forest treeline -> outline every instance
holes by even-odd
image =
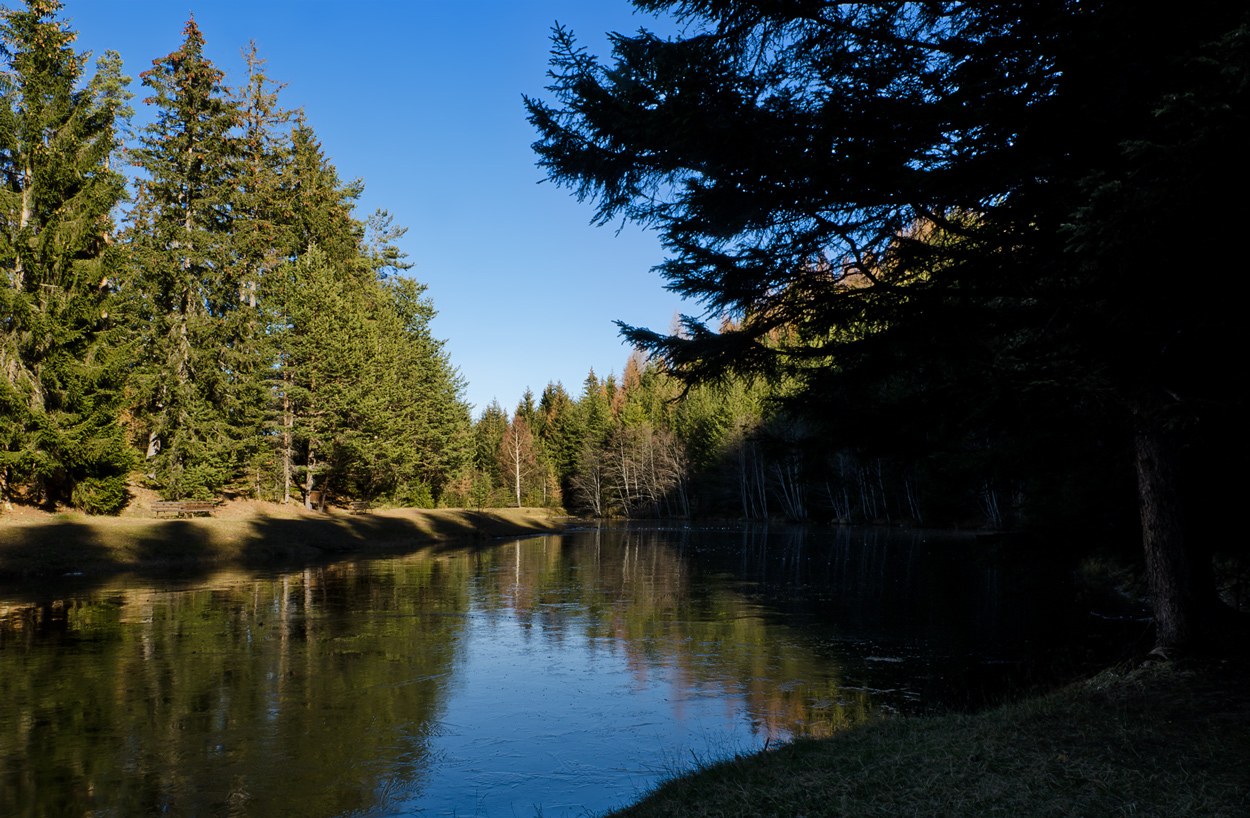
[[[737,374],[695,382],[675,376],[659,358],[634,353],[619,378],[590,375],[572,394],[556,382],[509,411],[494,402],[472,421],[461,378],[428,326],[435,310],[395,242],[404,234],[383,210],[363,219],[354,211],[364,184],[340,179],[300,110],[286,107],[256,48],[245,49],[238,88],[203,55],[204,39],[192,18],[180,49],[156,60],[139,78],[153,122],[132,133],[133,97],[118,54],[107,52],[89,66],[55,0],[35,0],[5,15],[1,37],[8,70],[0,80],[1,262],[6,272],[0,352],[0,492],[4,500],[68,505],[98,514],[120,510],[134,475],[167,498],[210,498],[227,489],[260,499],[304,504],[351,497],[418,506],[560,505],[587,515],[772,518],[1002,527],[1055,520],[1106,521],[1109,495],[1132,495],[1132,483],[1098,427],[1054,411],[1041,412],[1027,440],[994,426],[1003,409],[973,371],[963,373],[973,413],[956,419],[946,410],[925,411],[921,383],[905,376],[843,378],[837,392],[805,407],[800,377]],[[920,221],[902,238],[934,244],[951,237]],[[794,320],[773,334],[779,348],[804,329]]]
[[[286,108],[254,45],[243,52],[244,82],[232,88],[204,53],[204,40],[192,17],[180,49],[157,59],[140,77],[152,124],[132,132],[133,97],[118,54],[108,51],[89,65],[56,0],[29,0],[22,9],[4,12],[0,35],[7,70],[0,77],[0,256],[6,279],[0,294],[0,498],[111,514],[125,505],[133,473],[166,498],[209,498],[228,488],[258,498],[311,505],[333,495],[429,506],[469,463],[471,422],[462,379],[428,325],[436,312],[422,285],[400,274],[410,266],[395,243],[404,233],[384,210],[362,219],[354,210],[364,183],[341,180],[300,109]]]
[[[1109,442],[1106,429],[1054,415],[1024,441],[986,422],[969,429],[949,419],[910,411],[916,385],[904,378],[845,385],[839,404],[808,412],[795,379],[737,376],[691,385],[676,377],[661,360],[637,350],[629,356],[621,376],[589,374],[572,395],[560,382],[549,383],[537,397],[528,389],[511,411],[493,401],[474,420],[472,467],[449,486],[449,498],[464,506],[559,505],[588,516],[721,518],[973,527],[987,529],[1095,526],[1101,531],[1131,525],[1132,474],[1122,467],[1122,452]]]

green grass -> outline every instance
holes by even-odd
[[[1250,816],[1250,692],[1245,665],[1209,664],[1187,668],[1158,663],[1129,672],[1110,672],[1054,693],[976,714],[887,719],[847,730],[828,739],[796,742],[767,752],[737,757],[668,781],[635,805],[612,814],[621,818],[756,816],[992,816]]]

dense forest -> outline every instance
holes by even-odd
[[[244,84],[227,88],[223,73],[203,56],[204,39],[192,18],[180,49],[157,60],[140,76],[152,123],[132,134],[133,96],[117,53],[107,52],[88,67],[56,0],[30,0],[23,10],[5,12],[0,34],[7,70],[0,78],[0,262],[7,276],[0,294],[0,498],[111,514],[126,504],[132,475],[167,498],[211,498],[226,489],[263,499],[312,505],[330,496],[364,497],[402,504],[432,505],[469,462],[470,420],[460,376],[429,327],[435,311],[421,284],[401,274],[410,266],[395,243],[404,233],[383,210],[361,219],[354,211],[364,183],[341,180],[299,109],[286,108],[255,47],[244,53]]]
[[[908,417],[888,402],[907,398],[904,383],[847,385],[837,405],[821,404],[818,412],[806,411],[798,379],[732,375],[707,383],[686,384],[661,358],[637,350],[627,359],[621,376],[598,377],[593,369],[572,395],[561,383],[549,383],[538,397],[528,391],[510,411],[495,402],[483,409],[473,424],[473,469],[451,487],[461,505],[559,505],[592,516],[720,518],[946,526],[991,530],[1023,529],[1070,532],[1079,527],[1095,538],[1132,528],[1133,476],[1103,427],[1080,425],[1065,417],[1034,427],[1029,439],[1019,439],[987,426],[966,428],[932,414]]]

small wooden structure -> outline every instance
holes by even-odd
[[[187,500],[162,500],[152,502],[152,508],[157,519],[168,516],[178,517],[191,516],[201,513],[211,515],[216,504],[211,501]]]
[[[349,501],[348,508],[349,513],[354,514],[362,514],[371,512],[373,507],[369,501],[363,500]]]

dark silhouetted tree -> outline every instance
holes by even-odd
[[[1235,300],[1220,296],[1245,258],[1219,225],[1248,221],[1244,196],[1212,214],[1219,191],[1244,188],[1247,172],[1250,25],[1236,3],[1204,2],[1180,15],[1144,15],[1136,3],[782,3],[741,0],[636,0],[639,9],[672,11],[687,25],[681,37],[612,35],[613,60],[605,65],[585,53],[564,28],[555,31],[550,102],[526,100],[541,164],[552,179],[595,201],[598,223],[627,219],[658,229],[670,256],[658,268],[672,290],[736,321],[719,332],[688,318],[682,334],[666,335],[626,326],[625,337],[663,357],[678,375],[697,383],[733,372],[796,378],[795,409],[826,421],[849,376],[894,374],[950,440],[990,440],[990,451],[1064,445],[1049,417],[1073,416],[1109,432],[1123,469],[1136,469],[1144,548],[1161,646],[1212,641],[1219,615],[1206,539],[1185,524],[1204,517],[1185,481],[1201,474],[1245,405],[1245,379],[1224,365],[1246,352]],[[907,229],[924,220],[948,234],[952,241],[918,241]]]

